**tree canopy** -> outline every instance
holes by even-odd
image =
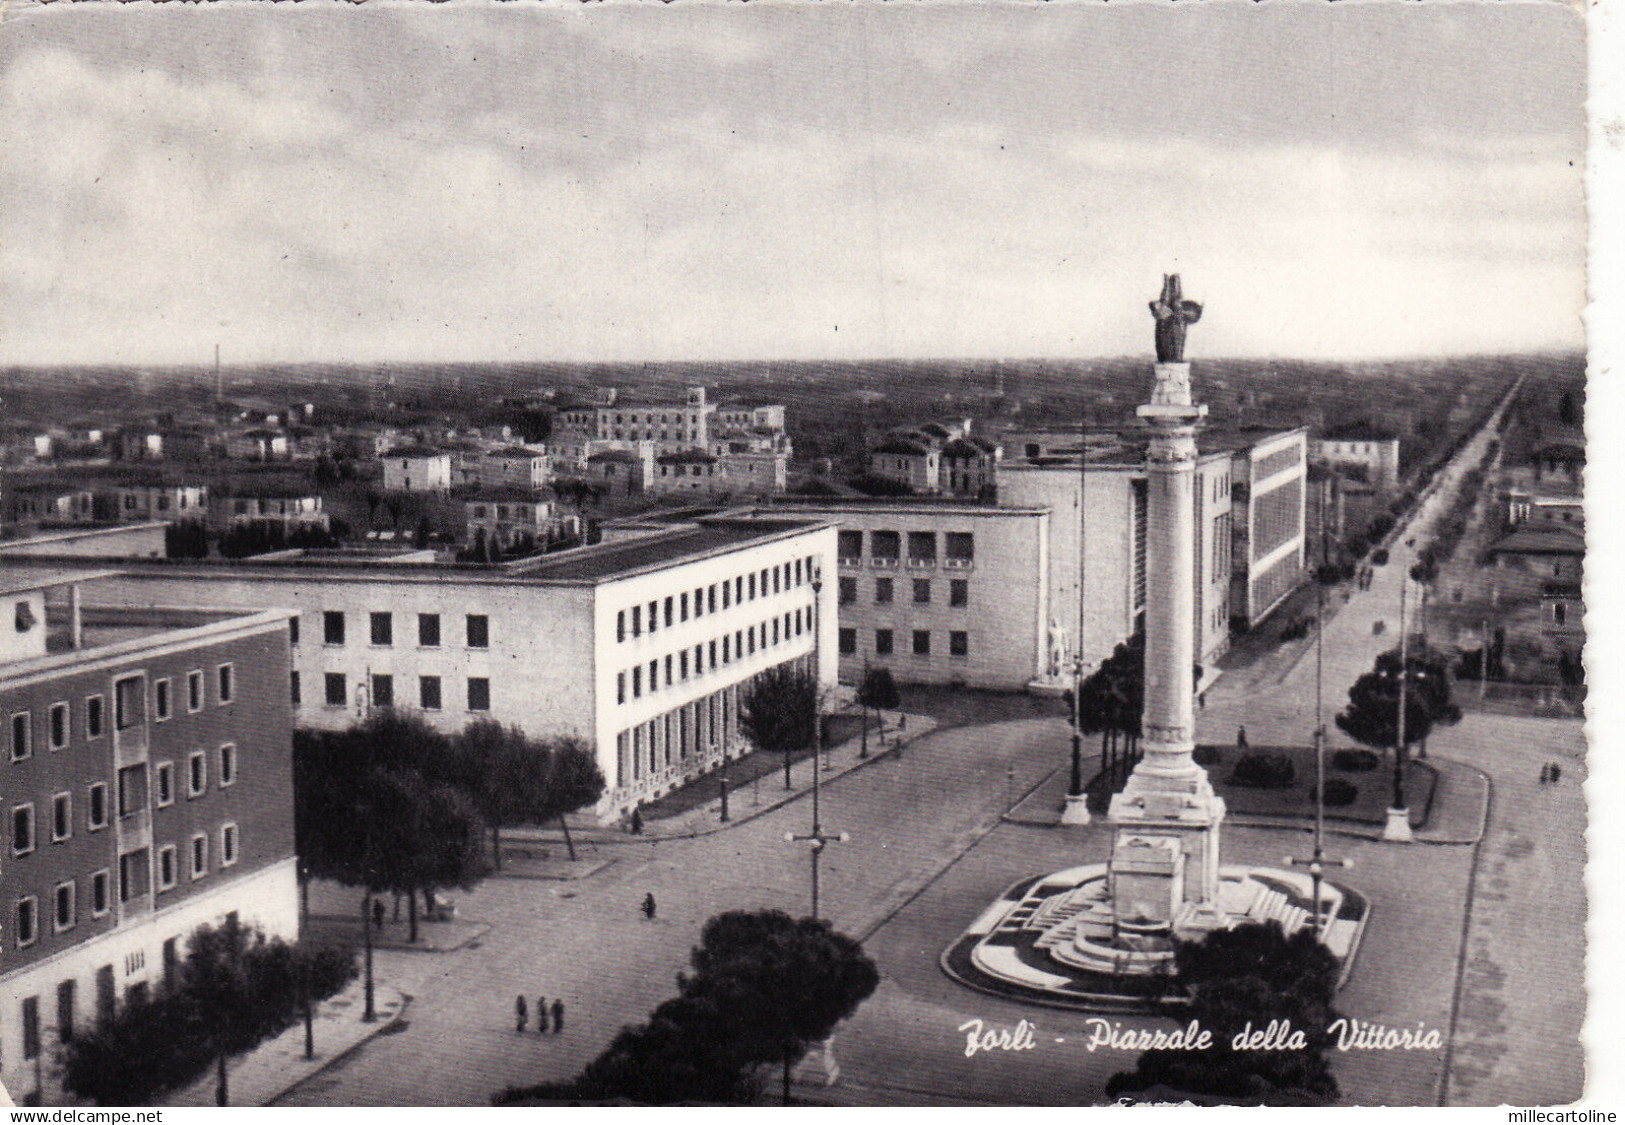
[[[1190,995],[1189,1015],[1213,1035],[1208,1050],[1150,1050],[1140,1056],[1133,1071],[1114,1074],[1105,1087],[1109,1097],[1163,1087],[1174,1093],[1200,1094],[1227,1104],[1314,1104],[1332,1101],[1339,1091],[1325,1056],[1333,1038],[1326,1029],[1339,1017],[1332,1006],[1340,969],[1336,958],[1305,928],[1287,937],[1277,922],[1213,931],[1198,942],[1178,942],[1175,952],[1177,979]],[[1289,1021],[1291,1031],[1304,1033],[1302,1049],[1235,1050],[1234,1039],[1243,1030],[1263,1031],[1271,1020]]]
[[[1360,676],[1349,690],[1349,703],[1334,719],[1338,728],[1361,744],[1380,749],[1393,748],[1397,743],[1400,673],[1400,656],[1397,648],[1378,655],[1373,670]],[[1435,726],[1453,724],[1461,719],[1461,711],[1451,700],[1451,681],[1448,658],[1442,653],[1423,644],[1418,637],[1409,645],[1405,663],[1406,670],[1405,745],[1424,740]]]
[[[900,703],[900,695],[893,677],[887,668],[878,666],[868,669],[857,691],[856,699],[860,706],[874,710],[887,710],[897,708]]]
[[[813,746],[818,708],[818,686],[812,674],[788,664],[781,664],[756,675],[741,700],[739,716],[740,729],[758,749],[783,754],[786,786],[790,785],[790,763],[793,754]]]

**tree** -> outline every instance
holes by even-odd
[[[414,547],[421,550],[428,547],[431,539],[431,525],[428,515],[421,516],[414,533],[413,543]]]
[[[563,816],[596,801],[603,791],[603,779],[592,753],[577,740],[567,739],[548,742],[528,739],[518,727],[505,727],[491,719],[472,722],[456,740],[456,754],[465,786],[490,829],[494,867],[501,869],[500,828],[521,824],[539,824],[557,818],[563,828],[572,860],[575,854]]]
[[[1399,724],[1400,654],[1397,648],[1378,655],[1373,671],[1364,674],[1349,689],[1349,703],[1334,717],[1337,727],[1359,743],[1377,749],[1393,749],[1395,757],[1394,808],[1404,807],[1403,780],[1406,751],[1411,744],[1425,739],[1436,725],[1452,725],[1460,720],[1462,712],[1452,701],[1448,657],[1417,639],[1409,645],[1404,665],[1405,697],[1404,746],[1399,745]]]
[[[889,670],[883,667],[874,667],[867,670],[856,694],[856,700],[865,711],[862,732],[862,756],[867,756],[867,712],[871,710],[878,711],[893,709],[900,705],[900,696],[894,680]]]
[[[750,1102],[760,1093],[759,1070],[768,1065],[782,1067],[787,1101],[789,1070],[811,1043],[825,1038],[878,987],[878,969],[856,941],[834,931],[827,922],[806,918],[797,921],[780,911],[728,912],[708,921],[690,958],[692,971],[678,977],[679,995],[657,1007],[646,1024],[626,1028],[574,1081],[504,1091],[492,1100],[501,1105],[533,1099],[626,1099],[647,1104]]]
[[[739,720],[742,731],[759,750],[784,754],[785,788],[791,788],[791,761],[793,753],[813,746],[818,707],[818,687],[813,675],[786,664],[781,664],[756,675],[740,704]]]
[[[1190,994],[1189,1015],[1213,1036],[1207,1050],[1149,1050],[1140,1056],[1133,1071],[1116,1073],[1105,1086],[1109,1098],[1164,1087],[1178,1093],[1201,1094],[1225,1104],[1320,1104],[1336,1098],[1338,1088],[1325,1057],[1333,1039],[1327,1028],[1339,1017],[1332,1006],[1340,969],[1337,960],[1306,927],[1287,937],[1277,921],[1214,931],[1198,942],[1178,942],[1175,949],[1176,980]],[[1233,1039],[1250,1024],[1254,1031],[1264,1030],[1271,1020],[1289,1021],[1291,1031],[1304,1033],[1304,1047],[1291,1050],[1234,1050]]]
[[[230,918],[220,927],[201,927],[193,933],[173,986],[162,989],[156,997],[132,999],[93,1030],[74,1036],[65,1049],[63,1083],[68,1092],[106,1106],[143,1103],[196,1081],[213,1061],[218,1071],[216,1103],[228,1102],[227,1063],[230,1057],[247,1051],[291,1025],[308,1005],[337,993],[356,975],[354,952],[348,949],[291,945],[279,939],[268,940],[257,928],[242,926]]]

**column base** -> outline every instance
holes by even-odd
[[[834,1035],[814,1045],[792,1069],[792,1080],[804,1086],[834,1086],[839,1080],[841,1071],[833,1051]]]
[[[1387,817],[1382,836],[1384,841],[1409,843],[1415,841],[1409,822],[1409,810],[1390,808],[1387,812]]]
[[[1065,799],[1065,805],[1061,815],[1060,824],[1064,826],[1084,826],[1091,823],[1091,816],[1087,807],[1087,795],[1068,795]]]

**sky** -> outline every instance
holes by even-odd
[[[1409,4],[1211,1],[1197,5],[960,3],[571,6],[307,4],[12,5],[0,26],[0,363],[210,363],[217,343],[226,362],[1081,357],[1150,352],[1149,302],[1170,270],[1206,309],[1187,355],[1346,359],[1582,348],[1585,289],[1585,52],[1582,19],[1559,3]]]

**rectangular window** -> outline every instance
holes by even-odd
[[[50,746],[53,751],[66,747],[69,741],[69,703],[60,702],[52,705],[49,711],[49,722],[48,729]]]
[[[110,874],[109,870],[103,869],[92,874],[91,878],[92,898],[92,917],[99,917],[106,914],[110,908],[109,882]]]
[[[631,607],[631,632],[634,637],[641,635],[642,630],[641,625],[641,617],[642,609],[641,605]]]
[[[89,807],[87,815],[87,826],[91,831],[106,828],[109,820],[109,814],[106,783],[98,782],[89,786]]]
[[[724,582],[722,585],[722,603],[723,609],[729,608],[731,604],[733,582]]]
[[[679,620],[685,622],[689,619],[689,595],[687,591],[683,591],[679,596]]]
[[[23,855],[32,852],[35,846],[34,806],[30,803],[13,807],[12,818],[11,848],[15,855]]]
[[[371,702],[372,706],[381,708],[394,706],[393,681],[393,674],[373,674],[371,681]]]
[[[230,704],[234,699],[234,666],[230,662],[217,666],[217,704]]]
[[[115,730],[124,730],[145,722],[145,680],[139,676],[133,676],[114,682],[115,706]],[[196,672],[200,685],[201,691],[201,672]]]
[[[347,700],[346,676],[342,673],[325,673],[324,678],[324,699],[327,706],[334,707],[345,707]]]
[[[72,793],[63,792],[53,795],[52,836],[54,843],[69,839],[72,834]]]
[[[749,600],[754,600],[757,595],[757,575],[753,571],[748,577],[748,582],[747,587]]]
[[[206,788],[207,774],[207,762],[206,755],[201,751],[197,751],[190,754],[188,758],[188,799],[196,798],[202,795]]]
[[[150,865],[148,851],[145,847],[120,856],[119,865],[120,884],[119,889],[120,901],[127,902],[149,893]],[[170,851],[173,856],[173,847]]]
[[[717,586],[713,584],[708,587],[707,596],[707,612],[714,614],[717,610]]]
[[[166,678],[156,680],[154,684],[155,716],[155,721],[161,722],[169,719],[172,713],[171,680]]]
[[[624,704],[626,700],[626,674],[624,671],[617,673],[617,704]]]
[[[640,665],[632,669],[632,693],[634,699],[641,697],[642,691],[642,667]]]
[[[856,629],[843,627],[838,630],[839,655],[854,655],[856,651]]]
[[[57,1025],[59,1042],[66,1043],[72,1040],[74,1033],[75,999],[75,980],[70,978],[59,982],[57,992]]]
[[[296,671],[290,673],[290,701],[292,706],[296,708],[300,706],[302,702],[301,692],[300,673]]]
[[[104,717],[104,698],[100,695],[92,695],[86,699],[86,716],[85,731],[87,740],[101,737],[103,733]]]
[[[441,706],[441,681],[439,676],[426,676],[419,676],[420,688],[420,707],[424,710],[439,710]]]
[[[10,758],[13,762],[29,758],[32,750],[31,737],[31,712],[19,712],[11,716]]]
[[[884,560],[894,565],[900,556],[901,542],[900,532],[892,531],[873,531],[870,536],[871,558],[877,562]]]
[[[930,642],[930,632],[926,630],[914,630],[912,634],[912,651],[915,656],[929,656],[931,651]]]
[[[300,642],[300,617],[296,614],[289,618],[289,641],[291,646],[297,646]]]
[[[968,581],[964,579],[950,579],[949,604],[954,607],[965,607],[968,603]]]
[[[485,712],[490,710],[490,683],[489,678],[469,677],[467,685],[468,710],[472,712]]]
[[[155,770],[155,798],[157,807],[165,807],[171,805],[175,799],[173,773],[173,763],[169,761],[156,763]]]
[[[204,686],[203,674],[201,670],[194,670],[188,673],[187,681],[188,699],[188,713],[195,713],[201,710],[203,706]]]
[[[228,743],[221,746],[219,752],[219,786],[223,788],[231,786],[237,780],[237,749],[235,745]]]
[[[715,669],[717,665],[717,641],[714,638],[707,643],[707,664],[710,668]]]
[[[234,823],[227,823],[221,827],[221,849],[220,866],[225,867],[234,865],[238,859],[238,847],[239,839],[238,826]]]
[[[664,659],[664,682],[668,688],[675,682],[673,676],[673,659],[672,655],[667,655]]]
[[[658,660],[650,660],[648,668],[648,681],[649,689],[652,693],[659,688],[659,682],[658,678],[659,664]]]
[[[674,600],[672,596],[667,596],[664,601],[664,623],[665,627],[670,628],[674,623]]]
[[[894,595],[894,580],[890,578],[877,578],[875,582],[875,605],[889,605],[893,603]]]
[[[16,906],[16,925],[17,945],[22,948],[31,945],[37,940],[37,899],[33,896],[26,896],[19,899]]]
[[[466,639],[467,647],[484,649],[489,647],[489,620],[487,615],[481,614],[467,614],[466,619]]]
[[[945,558],[954,562],[969,563],[974,560],[974,539],[972,533],[962,532],[946,532],[945,537]]]
[[[39,1057],[41,1046],[40,1025],[38,1005],[38,998],[32,996],[25,999],[22,1004],[22,1052],[25,1059],[31,1060]]]
[[[440,614],[429,614],[419,613],[418,618],[418,642],[420,647],[438,647],[440,643]]]
[[[679,654],[679,679],[686,682],[689,676],[689,660],[687,648]]]
[[[856,599],[856,578],[842,576],[838,580],[838,605],[851,605]]]
[[[889,629],[877,629],[875,633],[875,650],[877,655],[888,656],[893,653],[893,631]]]
[[[388,612],[372,612],[370,616],[370,644],[377,646],[391,646],[393,642],[393,615]]]
[[[931,600],[931,581],[927,579],[915,579],[912,584],[913,588],[913,600],[915,604],[929,604]]]
[[[626,635],[626,610],[620,610],[617,614],[617,634],[616,639],[618,643],[624,642]]]
[[[174,845],[165,845],[158,850],[158,868],[157,885],[159,892],[174,888],[176,881],[176,849]]]
[[[936,532],[921,532],[915,531],[908,533],[908,548],[910,561],[920,563],[934,563],[936,558]]]
[[[324,611],[323,615],[324,629],[324,643],[331,645],[343,645],[345,641],[345,613],[338,611]]]
[[[203,877],[207,874],[207,849],[208,839],[205,834],[196,834],[191,838],[190,871],[190,876],[194,881]]]
[[[650,633],[656,632],[659,627],[658,608],[658,600],[651,600],[648,604],[648,625]]]
[[[968,633],[964,631],[949,631],[949,655],[963,657],[968,655]]]
[[[731,662],[731,637],[726,635],[722,639],[722,662],[725,665]]]
[[[56,885],[54,889],[54,930],[59,933],[73,928],[77,921],[76,904],[76,883],[70,880]]]

